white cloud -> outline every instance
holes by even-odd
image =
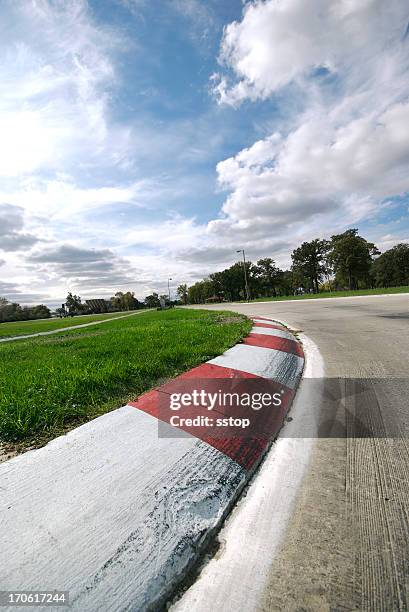
[[[409,13],[405,2],[386,3],[379,0],[348,0],[304,2],[300,0],[269,0],[250,3],[244,10],[243,19],[226,27],[221,46],[221,59],[234,76],[221,75],[213,80],[219,101],[237,106],[244,100],[266,99],[279,93],[281,105],[286,105],[286,95],[295,95],[286,88],[291,83],[296,83],[297,95],[304,100],[304,108],[292,125],[285,124],[285,130],[277,129],[270,135],[217,165],[218,179],[222,188],[230,191],[223,205],[220,218],[209,222],[208,233],[215,239],[228,240],[233,236],[256,250],[261,242],[272,249],[279,238],[295,245],[297,241],[337,230],[375,216],[385,198],[409,192],[409,104],[408,41],[404,37]]]
[[[236,248],[245,248],[251,258],[272,254],[281,265],[288,265],[290,250],[303,240],[338,231],[376,217],[379,210],[388,207],[384,200],[409,191],[409,98],[407,8],[403,0],[390,3],[379,0],[266,0],[246,4],[242,19],[225,27],[220,54],[220,75],[213,75],[211,84],[220,102],[236,107],[245,102],[264,102],[260,125],[269,126],[257,141],[216,165],[219,187],[228,193],[219,216],[206,223],[208,211],[193,212],[196,192],[204,204],[209,173],[199,174],[207,161],[224,148],[233,109],[216,107],[192,120],[190,116],[164,122],[137,110],[138,95],[126,124],[118,124],[113,113],[121,85],[117,61],[119,54],[135,44],[114,28],[96,22],[86,0],[4,0],[4,35],[0,42],[0,213],[4,213],[0,241],[4,290],[24,296],[49,293],[53,301],[64,296],[71,285],[81,292],[108,295],[112,289],[136,289],[139,297],[153,290],[164,290],[169,275],[179,283],[235,261]],[[206,38],[216,31],[217,11],[195,0],[176,0],[166,6],[189,19],[188,34],[206,51]],[[139,17],[132,22],[143,23],[146,0],[117,0],[116,11],[121,4]],[[374,230],[373,237],[390,246],[396,231],[384,240],[385,231]],[[244,107],[257,120],[258,105]],[[143,178],[142,168],[148,168],[149,178]],[[191,206],[186,205],[187,194],[192,194]]]
[[[64,2],[9,0],[3,8],[4,14],[3,36],[0,45],[2,60],[0,70],[0,176],[6,177],[27,175],[33,172],[59,170],[66,172],[77,165],[80,152],[80,163],[91,166],[105,157],[105,164],[119,163],[126,155],[129,137],[127,130],[111,125],[108,136],[107,115],[108,92],[116,78],[112,58],[121,41],[112,29],[95,26],[90,18],[85,0],[68,0]]]
[[[323,68],[335,74],[343,74],[358,60],[363,67],[368,60],[372,65],[379,54],[384,52],[385,48],[403,40],[408,18],[407,4],[402,0],[387,3],[382,0],[336,0],[332,2],[317,0],[308,3],[303,0],[259,0],[246,5],[242,21],[230,23],[225,29],[221,46],[220,61],[235,73],[235,81],[230,85],[227,77],[222,77],[215,90],[222,102],[236,104],[246,98],[265,98],[294,80],[304,77],[316,69]]]
[[[151,186],[149,181],[143,181],[135,182],[125,186],[110,186],[83,188],[78,186],[68,177],[57,178],[50,180],[38,179],[34,177],[28,177],[20,182],[20,190],[0,191],[0,199],[22,207],[33,215],[46,215],[49,220],[57,221],[63,219],[69,219],[80,213],[85,213],[109,204],[131,203],[138,207],[143,207],[149,196]]]

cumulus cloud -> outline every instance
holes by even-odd
[[[16,302],[22,304],[32,303],[41,301],[45,300],[49,297],[47,293],[37,293],[28,291],[24,291],[19,284],[9,282],[5,282],[0,280],[0,296],[6,299],[11,302]]]
[[[2,9],[4,17],[0,52],[3,59],[0,70],[0,128],[2,136],[0,143],[0,176],[19,176],[34,172],[56,170],[68,171],[71,166],[78,163],[78,150],[87,158],[88,167],[100,163],[103,155],[107,164],[118,163],[125,157],[129,135],[127,130],[111,126],[108,137],[107,108],[109,88],[116,79],[112,55],[121,42],[111,28],[96,27],[90,18],[87,2],[83,0],[68,0],[64,2],[6,0]]]
[[[145,207],[150,198],[151,186],[149,181],[142,180],[123,185],[92,187],[80,187],[68,177],[58,176],[53,179],[47,179],[31,177],[21,181],[19,191],[0,191],[0,198],[4,199],[15,206],[32,214],[47,215],[48,219],[60,220],[64,218],[68,218],[109,205],[130,203],[137,207]]]
[[[221,188],[229,191],[219,218],[208,223],[208,234],[224,240],[233,234],[245,241],[250,235],[254,245],[274,243],[277,236],[293,242],[367,220],[383,207],[385,198],[409,192],[409,108],[408,39],[404,36],[408,19],[408,10],[405,2],[386,3],[378,0],[328,2],[321,0],[306,3],[301,0],[269,0],[251,3],[244,10],[243,19],[226,27],[221,46],[221,60],[231,72],[213,80],[220,102],[237,105],[244,100],[266,99],[281,94],[280,102],[285,105],[290,83],[296,84],[297,94],[304,102],[302,112],[291,122],[216,166]]]
[[[259,0],[246,6],[242,21],[230,23],[225,29],[221,46],[220,61],[233,71],[234,78],[230,86],[227,76],[222,76],[215,88],[222,102],[235,104],[246,98],[265,98],[294,80],[307,76],[320,69],[335,74],[343,74],[356,64],[357,57],[361,66],[365,67],[367,60],[373,65],[386,48],[404,39],[408,18],[407,4],[402,0],[387,3],[382,0],[338,0],[331,2],[316,0],[307,3],[302,0]]]
[[[0,249],[9,251],[2,272],[3,281],[9,280],[9,293],[30,294],[30,286],[63,297],[69,287],[87,296],[109,295],[112,289],[139,288],[138,295],[166,288],[166,278],[190,279],[236,260],[236,248],[244,248],[251,259],[272,254],[282,266],[289,264],[289,253],[299,242],[375,218],[393,196],[408,193],[409,132],[408,9],[403,0],[390,3],[379,0],[256,0],[245,5],[241,19],[226,26],[220,46],[220,73],[212,76],[211,85],[223,109],[214,106],[206,115],[158,121],[136,108],[137,96],[118,123],[126,88],[122,91],[120,53],[139,44],[115,27],[98,21],[86,0],[5,0],[2,5],[4,25],[0,48],[0,181]],[[257,124],[259,108],[263,110],[256,133],[242,150],[217,163],[218,189],[227,193],[218,216],[214,212],[220,193],[210,202],[209,167],[200,173],[209,159],[222,160],[220,151],[233,147],[229,124],[234,114],[252,113]],[[167,3],[167,14],[190,20],[186,34],[208,53],[208,32],[217,32],[221,12],[196,0],[177,0]],[[114,10],[128,9],[137,17],[131,22],[144,24],[145,0],[115,0]],[[373,235],[389,246],[400,233],[389,228]]]
[[[136,284],[135,271],[126,259],[118,256],[111,249],[88,249],[69,244],[61,244],[33,254],[28,258],[28,262],[35,263],[39,272],[43,271],[65,282],[78,290],[84,290],[84,295],[89,294],[89,290],[97,289],[110,291],[112,287],[118,288],[129,283]]]
[[[3,203],[4,204],[0,204],[0,250],[7,251],[17,251],[26,249],[32,246],[39,241],[38,237],[30,233],[23,232],[24,224],[24,209],[21,207]]]

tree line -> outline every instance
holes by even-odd
[[[92,314],[108,312],[136,310],[137,309],[154,307],[160,305],[159,294],[154,294],[149,296],[142,302],[135,297],[134,292],[118,292],[112,297],[107,300],[100,299],[87,302],[82,300],[80,296],[69,292],[66,298],[64,305],[56,309],[54,314],[60,317],[74,316],[84,314]],[[8,301],[8,300],[0,296],[0,323],[4,322],[23,321],[47,318],[51,317],[53,313],[48,307],[42,304],[34,306],[22,306],[17,303]]]
[[[313,293],[351,289],[403,286],[409,285],[409,245],[401,243],[381,254],[376,246],[358,234],[358,229],[349,229],[341,234],[334,235],[328,240],[319,238],[303,243],[291,253],[292,264],[289,270],[283,270],[278,267],[273,259],[269,257],[258,260],[255,264],[250,261],[245,262],[250,298],[286,296],[302,293]],[[212,274],[189,287],[182,283],[177,289],[178,302],[182,304],[196,304],[208,301],[236,301],[245,298],[243,262],[237,262],[228,268]],[[92,300],[83,302],[79,295],[68,293],[64,307],[56,308],[57,316],[71,316],[101,312],[127,311],[145,308],[158,308],[161,302],[169,303],[169,296],[153,293],[145,297],[143,301],[138,300],[133,292],[118,292],[107,300]],[[48,307],[42,304],[30,307],[10,302],[0,296],[0,322],[31,320],[50,317],[52,313]]]
[[[10,303],[7,299],[0,297],[0,322],[21,321],[48,318],[51,316],[51,312],[49,308],[42,304],[30,307],[28,306],[22,306],[17,303]]]
[[[358,234],[358,230],[354,228],[332,236],[330,240],[317,238],[303,243],[291,253],[292,266],[287,270],[283,270],[278,267],[273,259],[268,257],[258,260],[255,264],[250,261],[245,263],[250,295],[251,298],[285,296],[326,291],[348,290],[382,287],[402,286],[409,285],[409,244],[399,244],[381,254],[376,246]],[[237,262],[228,268],[211,274],[206,278],[190,286],[180,285],[177,290],[180,301],[185,304],[190,303],[195,304],[210,301],[234,301],[245,299],[244,274],[244,262]]]
[[[143,301],[137,299],[134,292],[129,291],[124,293],[120,291],[109,299],[87,300],[83,302],[81,297],[70,292],[68,293],[64,307],[56,308],[56,313],[60,316],[69,316],[81,314],[86,314],[108,312],[137,310],[139,309],[160,307],[160,303],[161,299],[167,303],[169,302],[168,296],[154,293],[145,297]]]
[[[167,295],[160,295],[156,292],[149,295],[142,301],[138,300],[135,296],[134,292],[125,292],[118,291],[115,295],[108,299],[82,300],[81,296],[69,292],[67,296],[64,304],[57,308],[54,313],[46,306],[42,304],[34,306],[22,306],[16,302],[11,303],[6,299],[0,296],[0,322],[8,322],[50,318],[53,314],[60,317],[71,317],[83,314],[93,314],[111,312],[136,310],[146,308],[157,308],[161,306],[161,301],[169,305],[169,299]]]

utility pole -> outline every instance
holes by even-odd
[[[169,302],[169,306],[171,303],[171,299],[170,286],[170,282],[172,279],[173,278],[168,278],[168,290]]]
[[[244,249],[239,249],[241,250],[237,250],[237,253],[242,253],[243,255],[243,265],[244,273],[245,291],[246,301],[249,302],[250,300],[250,295],[247,277],[246,262]]]

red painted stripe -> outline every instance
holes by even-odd
[[[244,418],[251,417],[252,429],[244,435],[242,430],[234,426],[219,429],[200,425],[171,424],[174,427],[183,430],[219,450],[249,471],[257,463],[267,447],[277,434],[282,425],[294,392],[278,383],[249,373],[208,363],[205,363],[184,373],[161,386],[142,395],[128,404],[145,412],[161,421],[170,423],[173,415],[178,414],[184,418],[193,418],[203,414],[215,418]],[[215,405],[211,412],[206,406],[188,406],[176,412],[170,408],[170,394],[189,392],[202,389],[213,393],[223,389],[231,393],[256,392],[260,396],[263,392],[274,393],[279,392],[282,399],[281,406],[264,407],[257,411],[245,406],[233,406]],[[244,340],[244,344],[270,348],[303,356],[302,348],[296,341],[253,333]],[[286,328],[274,324],[255,323],[256,326],[285,330]]]
[[[290,339],[273,336],[251,333],[248,337],[243,340],[244,344],[278,350],[288,353],[295,354],[303,358],[303,352],[299,343]]]
[[[192,435],[219,450],[248,470],[257,463],[265,449],[278,432],[282,424],[290,402],[293,396],[293,391],[276,382],[243,372],[209,364],[204,364],[159,387],[144,394],[128,404],[147,413],[161,421],[170,423],[171,417],[177,414],[184,418],[193,418],[199,415],[209,416],[215,419],[238,418],[252,418],[252,427],[248,434],[236,427],[230,425],[226,428],[216,428],[199,425],[186,425],[174,426]],[[245,406],[231,406],[216,405],[211,412],[204,407],[185,407],[177,412],[170,409],[170,394],[189,392],[193,389],[202,389],[212,392],[221,391],[235,392],[280,393],[282,400],[281,406],[267,407],[257,411]],[[233,378],[238,382],[226,382]]]
[[[176,390],[179,381],[187,379],[255,379],[259,378],[257,375],[233,369],[206,363],[204,363],[182,374],[161,386],[145,393],[141,395],[133,401],[128,402],[128,405],[138,408],[158,418],[158,413],[159,393],[164,393],[169,394]]]
[[[185,408],[178,412],[172,412],[169,408],[169,395],[158,391],[152,391],[143,395],[135,402],[129,403],[134,407],[141,410],[163,422],[170,423],[171,417],[177,414],[184,418],[194,418],[200,415],[208,415],[212,418],[244,418],[249,416],[257,419],[257,424],[252,431],[244,436],[243,431],[233,426],[226,427],[224,430],[200,425],[195,426],[181,425],[176,428],[188,433],[212,446],[241,465],[244,469],[249,470],[257,463],[268,444],[275,438],[282,425],[288,409],[288,405],[293,396],[293,390],[286,390],[283,398],[283,402],[281,406],[254,413],[249,408],[246,414],[245,409],[227,408],[222,412],[220,408],[207,412],[194,407]],[[281,386],[275,383],[276,390]]]
[[[254,326],[257,327],[264,327],[272,329],[278,329],[284,331],[289,331],[284,327],[279,325],[273,324],[262,323],[254,322]]]
[[[175,380],[190,378],[208,378],[212,379],[219,378],[258,378],[257,375],[241,371],[236,369],[228,368],[208,363],[204,363],[178,376]]]

